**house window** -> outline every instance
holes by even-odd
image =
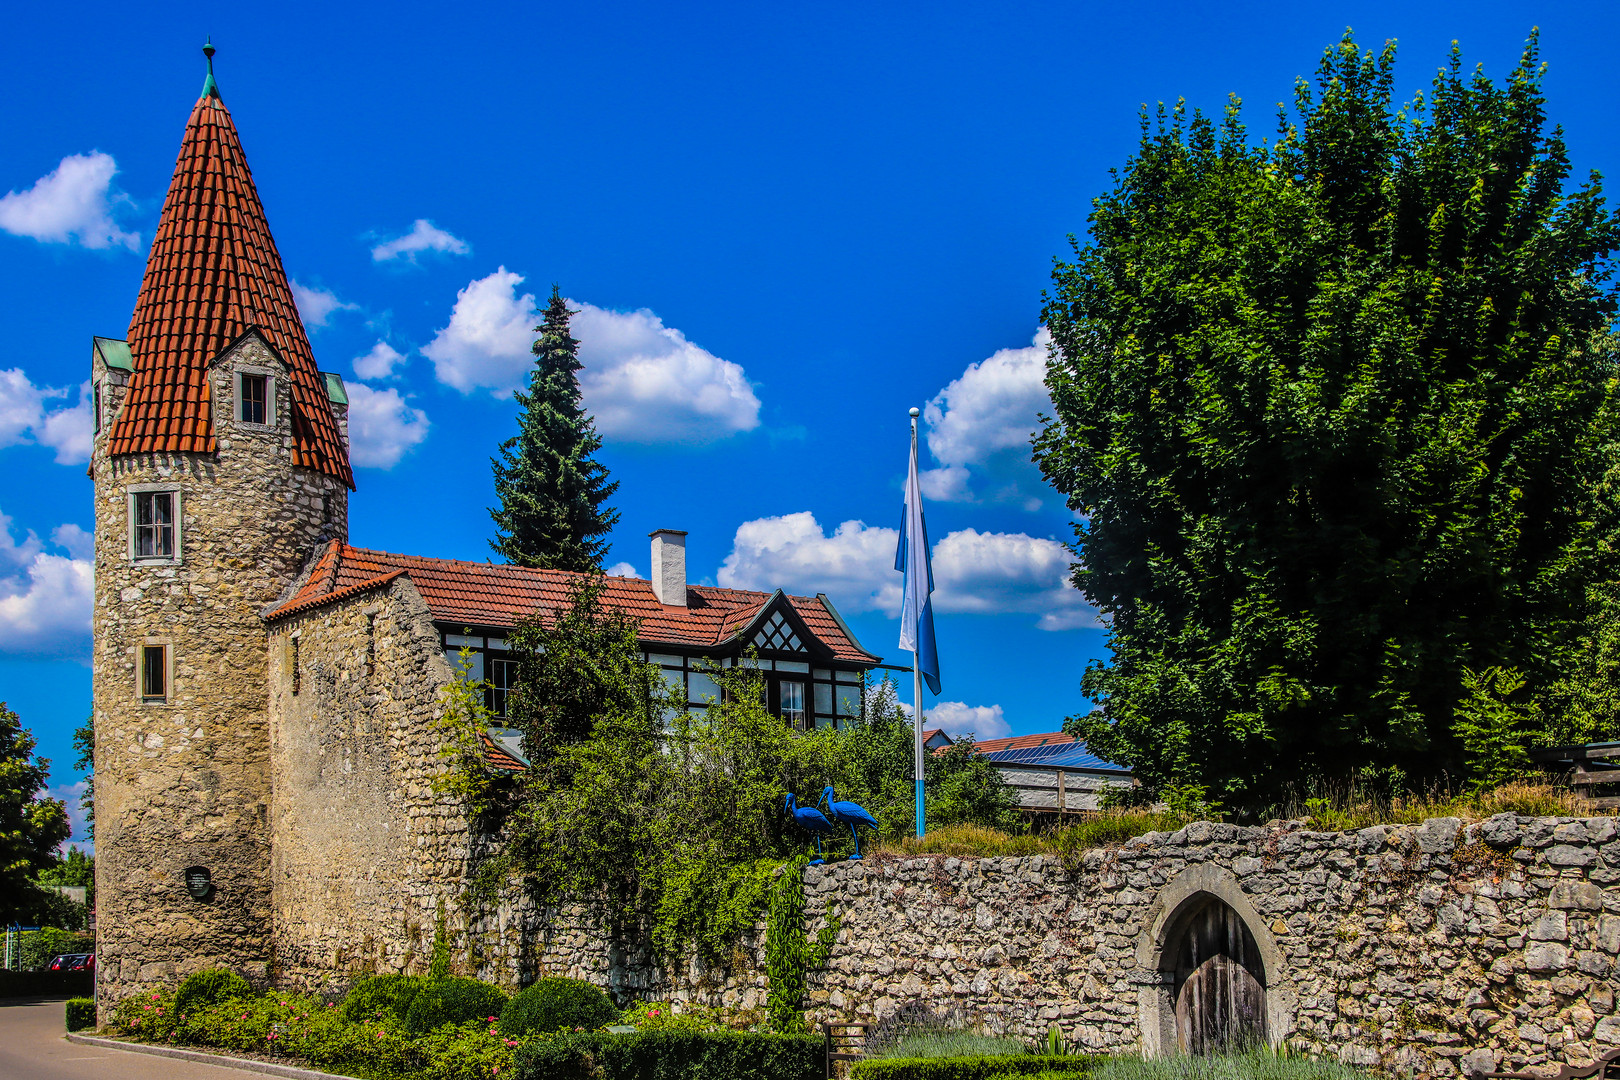
[[[177,554],[176,531],[176,505],[178,501],[178,491],[145,491],[133,493],[134,513],[132,545],[134,558],[173,560]]]
[[[519,661],[495,657],[491,657],[488,662],[488,680],[487,704],[492,714],[497,718],[506,719],[509,715],[508,708],[509,696],[516,687]]]
[[[773,613],[771,617],[756,635],[754,645],[757,649],[793,652],[802,652],[804,647],[791,627],[779,611]]]
[[[295,696],[301,692],[301,671],[300,638],[296,635],[291,638],[290,649],[291,679],[291,693]]]
[[[272,383],[268,375],[243,372],[239,376],[239,413],[238,418],[242,423],[262,426],[270,424],[270,410],[269,395]]]
[[[141,701],[148,703],[166,703],[168,699],[168,645],[143,645],[141,651],[141,664],[139,676]]]
[[[101,385],[98,381],[94,386],[93,397],[93,433],[99,434],[101,430],[102,418],[102,390]]]
[[[792,727],[802,729],[805,725],[806,712],[805,701],[805,684],[801,681],[782,680],[779,685],[779,714]]]

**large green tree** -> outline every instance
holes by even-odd
[[[1615,435],[1615,294],[1607,281],[1617,233],[1596,177],[1566,194],[1569,161],[1559,129],[1548,128],[1535,38],[1503,84],[1463,70],[1456,50],[1428,93],[1398,111],[1392,103],[1394,48],[1362,53],[1349,35],[1325,54],[1313,84],[1300,80],[1294,117],[1282,113],[1275,141],[1250,140],[1234,100],[1221,122],[1164,108],[1090,217],[1093,240],[1057,266],[1044,314],[1055,343],[1046,376],[1055,414],[1036,436],[1036,460],[1080,513],[1075,582],[1098,605],[1109,627],[1111,659],[1088,669],[1082,688],[1105,708],[1068,724],[1103,756],[1132,765],[1152,789],[1185,786],[1236,806],[1258,806],[1292,781],[1379,771],[1416,780],[1466,768],[1455,723],[1466,671],[1498,667],[1522,674],[1529,695],[1545,695],[1566,673],[1607,566],[1595,506]]]
[[[511,564],[574,571],[599,571],[608,546],[605,539],[620,515],[604,505],[618,485],[608,480],[608,470],[593,457],[603,444],[583,406],[579,384],[578,341],[570,335],[570,311],[555,284],[533,347],[535,359],[526,390],[513,395],[522,410],[518,434],[504,442],[492,463],[499,506],[489,510],[497,528],[492,548]]]
[[[58,862],[54,850],[70,835],[71,827],[62,800],[41,797],[49,776],[49,760],[35,755],[36,741],[14,712],[0,701],[0,921],[10,921],[21,916],[30,916],[40,905],[40,893],[32,880],[35,875]]]

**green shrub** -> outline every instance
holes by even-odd
[[[641,1029],[655,1029],[701,1031],[719,1031],[745,1025],[727,1023],[728,1016],[719,1009],[688,1003],[678,1008],[667,1002],[644,1001],[633,1004],[624,1010],[617,1023]]]
[[[578,1028],[594,1029],[617,1020],[619,1012],[601,989],[585,981],[571,978],[554,977],[540,979],[511,998],[500,1012],[500,1030],[507,1035],[520,1035]]]
[[[65,1018],[66,1030],[71,1032],[94,1027],[96,1022],[96,1007],[94,998],[84,997],[75,997],[67,1000],[65,1004]]]
[[[655,1076],[659,1080],[820,1080],[825,1071],[825,1047],[821,1036],[722,1032],[702,1032],[653,1029],[627,1034],[567,1033],[532,1041],[515,1051],[513,1065],[513,1080],[644,1080]]]
[[[1087,1055],[1060,1057],[1027,1053],[1020,1055],[996,1055],[969,1057],[901,1058],[870,1059],[854,1062],[850,1074],[851,1080],[988,1080],[1004,1077],[1027,1077],[1047,1074],[1088,1075],[1106,1058]]]
[[[403,1023],[412,1002],[429,980],[423,977],[396,974],[363,977],[352,986],[343,1000],[342,1011],[344,1018],[352,1022],[358,1022],[389,1017]]]
[[[445,1025],[492,1018],[500,1015],[508,999],[498,988],[475,979],[459,977],[450,977],[440,980],[429,980],[414,997],[405,1015],[405,1029],[411,1033],[421,1034],[435,1030]]]
[[[18,934],[18,966],[24,970],[44,970],[55,956],[65,954],[90,953],[95,950],[95,940],[91,936],[51,927],[45,927],[37,931],[26,931]]]
[[[201,1007],[217,1004],[230,999],[252,996],[253,990],[250,984],[241,976],[224,968],[210,968],[192,974],[183,981],[176,992],[173,1005],[175,1012],[182,1016]]]

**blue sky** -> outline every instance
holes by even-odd
[[[1611,51],[1620,23],[1613,4],[1389,4],[737,5],[29,5],[9,13],[0,51],[6,137],[0,144],[0,490],[0,693],[38,735],[60,791],[72,785],[70,731],[89,714],[86,413],[79,397],[93,334],[123,337],[186,117],[203,81],[202,38],[213,35],[219,85],[236,121],[322,367],[343,374],[355,398],[357,490],[350,517],[353,543],[404,552],[481,559],[489,554],[490,455],[515,424],[508,389],[523,377],[531,304],[556,282],[581,311],[587,402],[598,414],[622,515],[610,561],[646,575],[651,528],[686,528],[693,579],[831,593],[867,647],[898,663],[894,555],[910,406],[922,406],[943,679],[941,717],[983,736],[1052,730],[1084,704],[1077,683],[1105,636],[1064,578],[1071,516],[1029,465],[1023,439],[1043,404],[1037,322],[1052,263],[1135,143],[1139,105],[1179,99],[1215,111],[1237,93],[1256,134],[1269,134],[1276,105],[1349,25],[1365,47],[1399,39],[1401,96],[1425,86],[1454,39],[1495,77],[1510,69],[1531,26],[1540,25],[1552,117],[1563,126],[1578,170],[1611,166],[1617,132]]]

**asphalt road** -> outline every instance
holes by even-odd
[[[125,1051],[70,1043],[64,1039],[64,1002],[5,998],[0,1001],[0,1080],[250,1080],[267,1080],[264,1074]]]

